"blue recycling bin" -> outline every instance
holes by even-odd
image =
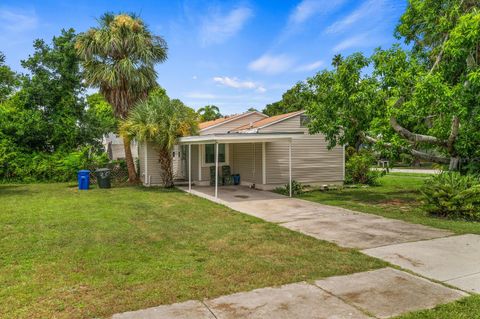
[[[234,186],[235,185],[239,185],[240,183],[240,175],[238,174],[237,174],[233,175]]]
[[[90,175],[90,171],[88,170],[81,170],[79,171],[78,172],[78,189],[81,190],[87,190],[89,189]]]

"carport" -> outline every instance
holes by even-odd
[[[219,145],[222,144],[229,145],[234,144],[257,143],[261,143],[262,147],[262,178],[265,182],[267,173],[265,169],[267,161],[265,149],[265,143],[272,142],[288,142],[288,180],[291,198],[292,193],[292,139],[295,134],[278,134],[242,133],[229,133],[227,134],[218,134],[183,137],[179,139],[179,144],[188,146],[188,160],[187,164],[188,176],[188,191],[192,192],[192,145],[202,145],[213,144],[215,149],[214,154],[215,158],[214,162],[215,170],[214,197],[218,199],[219,183]]]

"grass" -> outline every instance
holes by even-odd
[[[397,319],[466,319],[476,319],[480,318],[480,295],[475,295],[473,296],[464,298],[455,302],[438,306],[433,309],[414,312],[401,316],[397,317]]]
[[[120,312],[193,299],[202,299],[262,287],[363,271],[383,267],[385,263],[350,249],[340,248],[333,244],[315,239],[231,210],[223,206],[174,190],[131,188],[96,189],[80,192],[73,186],[65,184],[36,184],[32,185],[0,185],[0,196],[2,203],[0,214],[0,315],[5,318],[81,318],[104,317]]]
[[[404,220],[405,221],[449,230],[459,234],[466,233],[480,234],[480,223],[460,220],[450,220],[431,216],[421,209],[421,196],[419,189],[429,175],[412,173],[391,173],[380,178],[380,186],[355,188],[345,188],[340,190],[322,191],[316,190],[302,194],[300,197],[304,199],[329,205],[340,206],[345,208],[383,216],[389,218]]]

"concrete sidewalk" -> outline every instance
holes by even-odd
[[[389,318],[407,312],[422,309],[431,308],[438,304],[453,301],[465,296],[465,293],[437,284],[407,273],[390,268],[385,268],[377,270],[336,277],[332,277],[316,281],[312,284],[304,282],[290,284],[278,287],[263,288],[247,292],[238,293],[204,301],[189,301],[172,305],[168,305],[114,315],[113,319],[188,319],[192,318],[205,319],[217,319],[250,318],[254,319],[323,318],[352,318],[356,319],[371,318]]]

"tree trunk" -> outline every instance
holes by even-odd
[[[163,148],[159,150],[159,160],[162,172],[162,180],[165,188],[170,188],[174,186],[173,179],[173,178],[172,155],[170,150],[166,148]]]
[[[125,158],[127,166],[128,172],[128,182],[131,184],[135,184],[139,183],[138,175],[137,175],[135,167],[134,161],[131,150],[131,140],[125,137],[123,137],[123,141],[125,153]]]
[[[460,157],[451,157],[450,160],[449,167],[449,171],[455,171],[459,170]]]

